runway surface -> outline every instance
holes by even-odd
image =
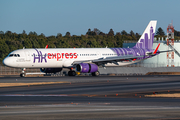
[[[44,82],[50,82],[64,81],[65,83],[49,85],[22,86],[20,87],[10,87],[0,88],[0,119],[36,119],[40,120],[47,119],[180,119],[180,98],[148,98],[143,95],[150,94],[155,94],[153,95],[164,93],[180,93],[180,76],[142,76],[120,77],[116,76],[86,77],[47,77],[27,78],[13,77],[0,78],[0,83],[21,83]]]

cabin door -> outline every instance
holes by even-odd
[[[26,62],[30,62],[31,60],[31,56],[29,51],[27,51],[25,52],[26,58]]]

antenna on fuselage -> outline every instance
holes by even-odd
[[[22,48],[25,49],[25,47]]]

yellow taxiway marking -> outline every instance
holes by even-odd
[[[149,95],[145,95],[145,97],[180,97],[180,93],[175,93],[173,94],[155,94]]]
[[[41,85],[54,84],[66,83],[70,83],[68,82],[36,82],[32,83],[0,83],[0,87],[7,87],[20,86],[26,86],[37,85]]]

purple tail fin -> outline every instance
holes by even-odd
[[[150,21],[148,25],[142,35],[139,40],[133,48],[137,48],[148,49],[152,49],[154,37],[156,27],[157,21]]]

